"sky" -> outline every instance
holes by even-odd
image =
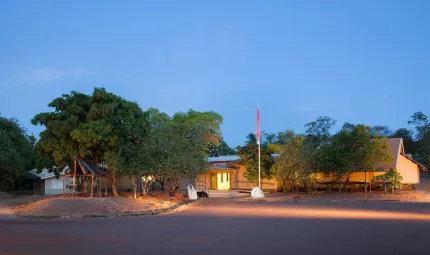
[[[36,113],[53,110],[46,106],[53,99],[72,90],[91,94],[94,87],[102,87],[127,99],[136,102],[144,109],[154,107],[170,114],[191,109],[199,111],[216,111],[223,116],[222,130],[226,141],[234,147],[243,143],[247,134],[255,131],[256,108],[260,103],[262,131],[273,132],[291,129],[298,133],[305,132],[304,124],[314,120],[319,116],[328,116],[336,120],[339,128],[344,122],[373,125],[387,125],[393,130],[402,127],[408,127],[407,122],[413,113],[419,111],[429,114],[430,70],[430,1],[377,0],[325,1],[238,1],[112,1],[108,0],[40,1],[7,0],[0,3],[0,113],[4,116],[18,118],[23,126],[36,135],[44,129],[30,125],[31,119]]]

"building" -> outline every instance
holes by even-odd
[[[62,172],[60,173],[58,177],[53,173],[50,173],[47,169],[43,169],[39,174],[36,169],[31,170],[28,172],[33,178],[33,190],[33,194],[42,195],[54,195],[66,193],[71,190],[68,187],[73,184],[73,180],[70,176],[66,176],[66,172],[68,168],[64,168]]]
[[[426,170],[426,167],[421,164],[413,159],[407,154],[405,152],[402,138],[388,138],[387,141],[388,142],[390,151],[394,159],[390,163],[383,165],[379,166],[377,171],[372,172],[366,171],[354,171],[350,177],[349,182],[350,183],[364,184],[366,182],[371,184],[373,177],[379,176],[384,174],[386,169],[396,168],[402,177],[403,179],[401,183],[404,187],[405,185],[414,186],[420,184],[420,173],[421,169]],[[328,183],[332,182],[334,178],[332,174],[324,176],[323,174],[317,174],[317,182],[322,183]],[[339,181],[342,182],[346,182],[346,176]]]
[[[209,157],[208,159],[210,166],[208,171],[204,174],[199,175],[196,179],[186,179],[180,180],[180,190],[185,191],[188,184],[192,184],[199,191],[203,191],[209,194],[219,194],[214,191],[227,191],[225,190],[242,191],[250,190],[254,187],[258,186],[258,183],[249,181],[245,176],[246,168],[239,164],[239,157],[235,155],[227,155],[229,156]],[[416,161],[406,154],[404,150],[403,141],[401,138],[389,138],[387,140],[393,159],[390,163],[379,167],[377,171],[354,171],[349,178],[349,184],[358,184],[371,183],[373,178],[379,175],[383,175],[386,169],[395,168],[399,171],[403,179],[401,183],[404,186],[415,186],[420,184],[420,169],[426,170],[425,166]],[[261,188],[265,191],[277,191],[280,187],[280,183],[275,179],[262,179]],[[337,179],[332,174],[326,175],[319,173],[315,176],[318,184],[322,185],[330,183]],[[339,183],[344,183],[347,177],[345,176],[339,180]],[[275,153],[272,157],[276,157]]]
[[[188,184],[192,184],[196,189],[198,191],[202,191],[208,194],[222,194],[222,191],[232,190],[235,191],[249,191],[258,186],[258,182],[248,180],[245,175],[246,170],[245,167],[239,164],[240,157],[236,155],[226,155],[228,156],[210,157],[209,156],[208,161],[210,165],[208,171],[204,174],[199,175],[196,179],[186,179],[180,180],[180,190],[185,191]],[[265,191],[278,191],[278,182],[274,179],[261,179],[261,188]]]

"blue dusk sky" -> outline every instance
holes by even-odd
[[[54,98],[72,90],[89,93],[96,87],[100,86],[129,100],[139,103],[142,108],[155,107],[170,114],[192,108],[199,111],[214,110],[224,117],[222,128],[226,141],[232,146],[242,144],[247,134],[255,131],[256,105],[261,105],[261,129],[271,132],[292,129],[298,133],[304,132],[304,124],[324,115],[338,120],[338,127],[345,122],[386,125],[393,129],[408,127],[407,121],[414,112],[419,111],[429,114],[430,74],[430,1],[401,0],[279,1],[139,1],[75,0],[71,1],[45,0],[35,1],[8,0],[0,2],[0,113],[4,116],[18,118],[29,131],[38,134],[43,128],[30,125],[30,119],[37,113],[50,110],[46,105]]]

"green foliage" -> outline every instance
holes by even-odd
[[[307,139],[315,145],[318,146],[330,139],[331,133],[331,131],[336,123],[336,120],[331,119],[330,117],[324,116],[320,116],[317,120],[309,123],[305,124],[306,132]]]
[[[76,158],[86,158],[92,156],[92,151],[85,144],[87,143],[82,143],[73,135],[78,128],[84,123],[88,123],[87,116],[91,107],[91,97],[84,94],[73,91],[69,94],[64,94],[47,105],[55,110],[51,112],[38,113],[31,121],[33,125],[40,125],[45,127],[45,130],[40,133],[40,138],[36,145],[36,150],[38,154],[37,159],[37,168],[40,170],[44,168],[57,173],[66,166],[70,166],[70,169],[73,169],[73,160]]]
[[[201,112],[190,110],[186,113],[181,112],[174,114],[173,118],[174,122],[186,128],[195,130],[191,132],[198,132],[203,140],[208,144],[211,143],[215,145],[219,145],[219,140],[221,136],[221,131],[220,126],[223,121],[222,115],[212,111],[206,112]]]
[[[389,146],[385,138],[377,139],[372,139],[373,135],[369,126],[361,125],[353,125],[349,124],[347,127],[342,129],[331,138],[330,143],[323,145],[319,151],[317,159],[317,166],[319,171],[328,174],[331,172],[335,174],[337,181],[345,176],[346,176],[345,186],[349,181],[350,175],[355,171],[373,171],[392,160],[392,156],[389,150]]]
[[[299,188],[305,186],[309,187],[311,181],[305,158],[304,157],[304,145],[305,137],[302,135],[295,135],[291,132],[279,133],[278,143],[269,144],[269,146],[276,154],[280,154],[276,157],[271,169],[271,170],[277,180],[281,181],[287,189]]]
[[[236,151],[229,146],[228,145],[224,140],[222,137],[219,140],[219,145],[214,145],[216,144],[211,143],[208,145],[207,154],[211,157],[216,157],[224,155],[235,155],[236,153]]]
[[[10,137],[8,132],[0,128],[0,190],[8,190],[13,188],[15,181],[20,177],[25,175],[25,159],[15,147],[15,145]]]
[[[313,172],[318,172],[322,166],[319,166],[323,160],[323,158],[327,155],[323,155],[321,149],[322,148],[328,145],[332,136],[331,132],[335,125],[337,121],[325,116],[321,116],[315,121],[305,124],[306,129],[305,138],[302,147],[302,159],[306,165],[306,169],[308,169]],[[330,169],[332,168],[326,166]]]
[[[12,145],[19,154],[23,157],[25,162],[24,169],[29,170],[33,169],[35,165],[35,157],[33,148],[35,141],[35,137],[31,135],[28,135],[26,129],[19,124],[18,120],[14,119],[9,119],[5,118],[0,115],[0,130],[4,130],[11,141]]]
[[[394,193],[394,189],[400,187],[401,182],[403,179],[399,172],[398,172],[396,168],[392,168],[388,170],[387,170],[383,175],[377,176],[372,179],[375,181],[380,181],[385,183],[383,184],[388,184],[391,188],[392,190],[393,195]]]
[[[26,172],[34,167],[35,161],[35,157],[33,149],[33,145],[35,140],[34,136],[29,136],[24,128],[20,125],[16,119],[10,119],[0,116],[0,190],[7,190],[13,188],[16,180],[21,177],[25,176]]]
[[[391,130],[390,130],[388,126],[377,126],[379,125],[371,127],[370,131],[372,135],[376,138],[387,137],[391,136],[393,134]]]
[[[246,178],[250,181],[258,181],[258,148],[256,136],[252,133],[247,136],[248,139],[243,147],[237,147],[237,154],[240,158],[240,164],[246,167],[246,171],[244,174]],[[267,179],[271,178],[271,170],[272,161],[271,157],[272,151],[269,147],[267,140],[263,134],[261,141],[261,155],[260,159],[261,161],[261,178],[265,178]]]
[[[190,111],[187,113],[180,113],[170,117],[166,114],[158,111],[157,109],[152,108],[147,111],[149,117],[150,129],[149,139],[145,146],[144,153],[149,171],[163,181],[165,185],[172,192],[177,189],[180,178],[194,178],[208,170],[207,154],[206,152],[208,144],[220,135],[218,131],[221,119],[220,116],[212,112],[202,112]]]
[[[86,95],[76,92],[71,92],[53,100],[48,106],[54,108],[54,112],[40,113],[33,118],[32,123],[47,127],[41,134],[36,146],[39,155],[38,160],[38,166],[47,168],[54,172],[68,165],[72,170],[74,159],[82,159],[97,163],[103,163],[111,174],[112,188],[116,196],[116,189],[115,185],[116,175],[128,174],[140,171],[144,165],[142,154],[143,145],[147,136],[148,124],[147,117],[137,104],[126,100],[111,93],[102,88],[95,88],[92,95]]]
[[[425,114],[421,112],[416,112],[411,118],[411,120],[407,123],[414,125],[416,130],[415,142],[416,150],[414,150],[414,152],[421,155],[424,160],[424,165],[425,163],[428,167],[430,164],[430,122]]]
[[[391,134],[390,138],[402,138],[403,140],[404,148],[407,154],[408,153],[415,154],[416,152],[416,143],[413,138],[413,133],[412,131],[405,128],[401,128],[397,130],[392,134]]]
[[[417,112],[413,114],[410,121],[408,121],[408,124],[411,124],[415,126],[417,133],[416,132],[417,140],[418,140],[422,139],[426,134],[430,132],[430,123],[427,116],[422,112]]]

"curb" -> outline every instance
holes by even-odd
[[[66,219],[89,218],[111,218],[134,217],[138,217],[150,215],[157,215],[170,212],[177,209],[190,204],[198,202],[200,199],[195,200],[191,200],[183,201],[177,204],[167,208],[150,211],[126,212],[122,213],[100,214],[95,213],[75,215],[33,215],[35,214],[22,215],[16,214],[17,219],[18,218],[44,219]]]

